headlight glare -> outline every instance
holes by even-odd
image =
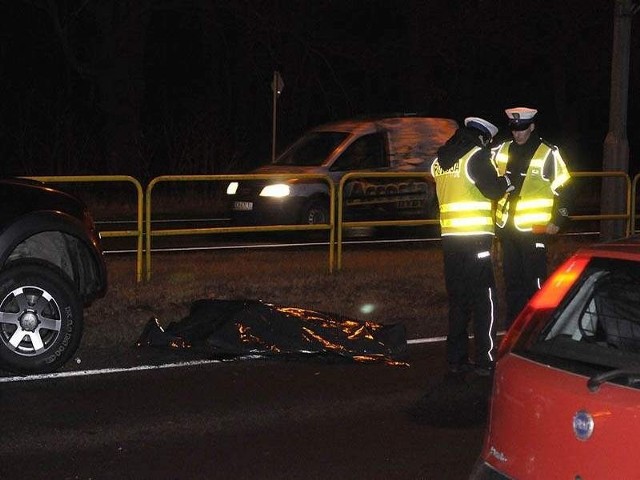
[[[267,197],[287,197],[290,193],[290,186],[286,184],[271,184],[273,185],[268,185],[264,187],[260,193],[260,196]]]
[[[227,188],[226,193],[229,195],[235,195],[237,191],[239,184],[238,182],[230,182]]]

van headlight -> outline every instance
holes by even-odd
[[[238,182],[230,182],[228,185],[226,192],[229,195],[235,195],[237,191],[239,184]]]
[[[286,184],[271,184],[273,185],[268,185],[263,188],[260,193],[260,196],[267,197],[285,197],[290,195],[290,186]]]

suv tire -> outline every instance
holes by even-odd
[[[32,262],[20,262],[10,266],[0,273],[0,359],[5,366],[15,372],[27,374],[56,371],[77,351],[82,334],[83,322],[83,311],[81,302],[74,288],[62,273],[44,264]]]
[[[329,210],[325,202],[321,200],[312,200],[304,210],[302,218],[302,223],[312,225],[329,223]]]

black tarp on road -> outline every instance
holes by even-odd
[[[390,364],[404,364],[403,358],[406,353],[406,334],[404,326],[400,324],[385,325],[360,321],[338,315],[291,307],[279,306],[251,300],[214,300],[207,299],[194,301],[187,317],[177,322],[173,322],[163,329],[155,318],[148,322],[137,342],[137,346],[163,347],[175,351],[181,349],[200,351],[209,357],[227,358],[258,355],[268,357],[303,355],[313,355],[340,358],[363,362],[384,362]]]

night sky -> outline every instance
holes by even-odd
[[[504,107],[529,105],[539,109],[539,130],[544,138],[560,146],[573,170],[601,169],[603,142],[608,129],[614,0],[358,0],[166,0],[105,1],[91,0],[0,0],[0,150],[3,174],[36,175],[61,174],[131,174],[143,181],[160,174],[240,172],[269,161],[271,152],[272,96],[270,84],[274,70],[280,70],[286,87],[278,100],[278,151],[313,125],[340,118],[395,112],[416,112],[461,120],[467,116],[483,116],[504,128]],[[638,172],[635,159],[640,145],[640,13],[633,16],[628,117],[631,173]]]

